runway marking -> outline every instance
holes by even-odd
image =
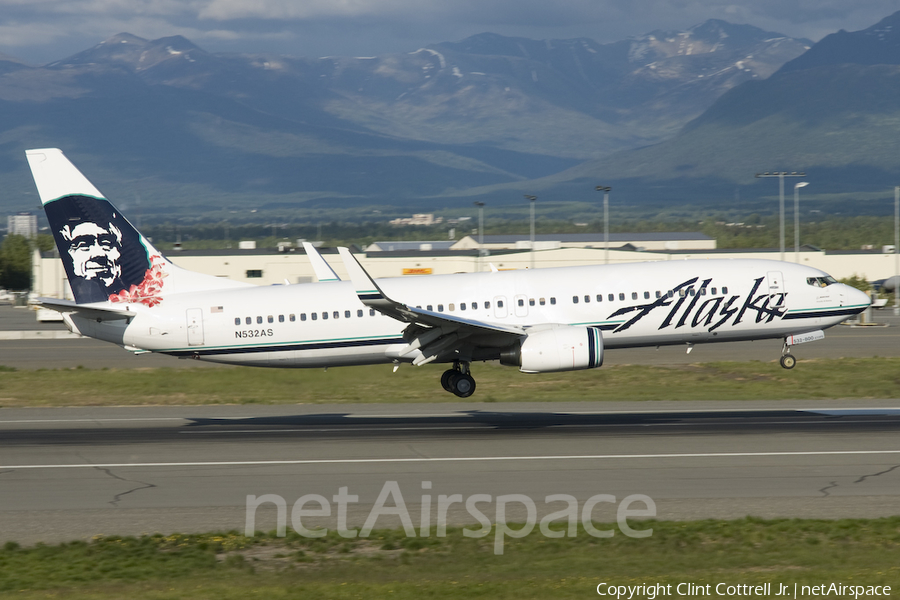
[[[133,421],[137,422],[142,421],[187,421],[191,418],[181,417],[147,417],[143,418],[90,418],[68,419],[32,419],[10,420],[0,420],[0,425],[5,424],[42,423],[67,423],[90,422],[129,422]]]
[[[394,431],[418,431],[429,432],[451,430],[476,430],[493,429],[496,427],[489,425],[482,425],[478,426],[460,426],[438,427],[381,427],[359,428],[347,428],[343,427],[333,428],[313,428],[291,429],[280,429],[276,428],[249,430],[197,430],[181,431],[178,433],[191,435],[200,434],[226,434],[259,433],[311,432],[371,432]]]
[[[322,459],[230,461],[179,462],[117,463],[29,465],[0,465],[0,469],[33,470],[42,469],[136,468],[240,466],[316,465],[321,464],[374,464],[399,463],[468,462],[511,461],[649,459],[684,458],[729,458],[752,457],[817,456],[886,455],[900,454],[900,450],[859,450],[857,451],[795,451],[773,452],[697,453],[601,455],[557,455],[533,456],[456,457],[423,457],[356,459]]]

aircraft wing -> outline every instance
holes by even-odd
[[[347,248],[342,247],[338,249],[360,301],[367,306],[399,321],[411,324],[404,332],[404,337],[410,344],[400,352],[401,357],[416,350],[422,351],[422,356],[413,361],[418,366],[437,359],[459,354],[475,347],[501,348],[510,346],[527,335],[523,328],[486,322],[415,308],[389,298],[380,288]]]
[[[78,304],[72,301],[53,298],[45,298],[41,297],[36,299],[33,303],[34,304],[63,313],[74,313],[86,318],[101,321],[126,320],[134,318],[137,314],[132,311],[123,309],[108,307],[104,305]]]
[[[313,245],[307,242],[303,242],[302,244],[306,254],[314,270],[316,277],[319,282],[328,281],[341,281],[338,276]]]

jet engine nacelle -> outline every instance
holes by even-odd
[[[555,372],[586,369],[600,367],[603,361],[603,342],[600,330],[592,327],[559,326],[529,334],[518,344],[503,351],[500,360],[503,365],[520,367],[520,371],[528,373]]]

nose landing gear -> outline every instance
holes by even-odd
[[[790,346],[785,342],[783,346],[782,355],[780,361],[781,366],[785,369],[791,369],[795,366],[797,361],[795,357],[790,353]]]
[[[470,396],[474,393],[476,386],[475,379],[471,376],[469,367],[470,363],[465,361],[455,361],[453,368],[446,371],[442,374],[441,381],[442,387],[447,391],[452,393],[461,398],[466,398]]]

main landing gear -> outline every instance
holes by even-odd
[[[790,353],[790,347],[785,341],[782,351],[782,355],[780,361],[781,366],[785,369],[791,369],[795,366],[797,361],[795,357]]]
[[[471,376],[469,367],[470,363],[465,361],[455,361],[453,368],[446,371],[442,374],[441,381],[442,387],[447,391],[452,393],[461,398],[466,398],[470,396],[474,393],[476,386],[475,379]]]

